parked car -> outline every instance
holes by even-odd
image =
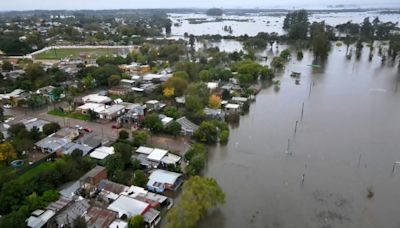
[[[83,130],[83,127],[79,125],[75,125],[75,128],[80,131]]]
[[[93,130],[89,128],[84,128],[83,130],[86,132],[90,133],[94,131]]]

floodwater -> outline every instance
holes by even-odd
[[[224,26],[231,26],[232,30],[232,35],[237,36],[246,34],[250,36],[253,36],[260,32],[276,32],[279,34],[284,34],[282,28],[285,12],[273,12],[269,13],[265,13],[241,15],[223,15],[223,21],[216,21],[215,17],[208,16],[204,14],[197,14],[193,13],[189,14],[169,14],[169,17],[174,24],[179,22],[180,26],[172,26],[172,35],[177,36],[182,36],[186,32],[194,35],[213,34],[230,35],[230,33],[223,30]],[[383,21],[399,22],[400,18],[398,14],[380,14],[376,11],[368,11],[366,12],[354,12],[332,13],[318,13],[310,15],[309,20],[310,22],[317,21],[321,21],[325,20],[326,23],[333,26],[350,21],[358,23],[362,22],[365,17],[370,17],[371,22],[377,15]],[[190,24],[188,19],[201,19],[209,22],[206,23],[194,24]]]
[[[400,164],[392,174],[393,163],[400,160],[400,92],[398,88],[400,76],[397,60],[395,64],[388,60],[383,66],[376,52],[372,62],[368,61],[369,48],[364,48],[360,61],[355,59],[355,54],[350,61],[345,56],[346,47],[333,46],[328,59],[320,69],[307,66],[313,62],[312,54],[305,51],[303,60],[297,61],[295,57],[288,63],[284,72],[276,78],[282,81],[279,92],[270,86],[261,91],[252,105],[248,114],[241,118],[239,126],[231,129],[230,142],[225,146],[210,147],[209,159],[204,176],[215,177],[226,194],[226,204],[214,211],[202,221],[201,227],[262,227],[303,228],[338,227],[387,228],[400,227]],[[292,71],[301,72],[300,85],[296,85],[295,80],[289,76]],[[262,53],[272,55],[278,52],[275,47]],[[367,197],[368,189],[375,193],[371,200]],[[303,102],[304,106],[303,119],[301,115]],[[299,122],[295,133],[296,120]]]

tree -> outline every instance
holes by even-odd
[[[211,80],[211,75],[209,71],[207,70],[203,70],[199,72],[199,76],[200,78],[203,82],[207,82]]]
[[[172,121],[172,123],[166,128],[166,132],[174,136],[176,136],[180,134],[181,130],[181,126],[178,122],[174,121]]]
[[[4,122],[5,120],[4,111],[3,107],[0,107],[0,122]]]
[[[289,38],[294,39],[305,39],[307,38],[308,28],[308,23],[309,25],[308,18],[308,14],[306,10],[299,10],[297,11],[289,12],[286,16],[284,20],[283,27],[283,29],[289,33]]]
[[[95,81],[91,74],[87,74],[81,81],[82,86],[83,84],[84,89],[90,89],[94,87],[95,83]]]
[[[33,64],[29,64],[25,69],[26,77],[33,81],[45,75],[45,72],[41,64],[39,63],[31,63]]]
[[[141,187],[145,187],[146,183],[147,183],[147,179],[143,171],[141,170],[137,170],[134,172],[133,185]]]
[[[26,136],[27,130],[24,124],[22,123],[17,123],[12,125],[11,125],[9,129],[8,128],[8,132],[11,136],[12,137],[23,137],[24,133]]]
[[[327,57],[329,52],[330,46],[329,38],[326,32],[326,27],[324,21],[323,21],[319,23],[318,22],[314,22],[311,27],[312,46],[313,52],[315,57],[323,59]]]
[[[189,76],[187,72],[185,71],[177,71],[173,73],[173,77],[176,77],[181,78],[187,80],[189,79]]]
[[[61,97],[61,93],[62,95],[63,91],[62,89],[57,87],[58,88],[54,88],[50,93],[51,94],[49,94],[52,101],[58,101]]]
[[[195,36],[192,34],[189,36],[189,43],[191,47],[192,48],[193,48],[196,40]]]
[[[108,81],[108,85],[109,87],[116,86],[120,83],[121,77],[118,75],[112,75],[106,80]]]
[[[91,109],[90,108],[87,112],[88,116],[89,116],[89,120],[92,121],[96,120],[98,117],[97,113],[93,110]]]
[[[209,98],[209,105],[210,107],[215,109],[220,108],[221,104],[221,98],[218,96],[213,94],[213,96],[212,94]]]
[[[75,161],[80,162],[82,159],[83,155],[83,151],[79,149],[74,149],[71,154],[71,158]]]
[[[163,114],[174,119],[176,119],[180,117],[181,115],[178,109],[174,106],[168,106],[164,108]]]
[[[186,171],[187,175],[192,176],[199,175],[203,168],[204,168],[206,160],[206,150],[204,144],[200,144],[196,143],[198,144],[193,144],[189,150],[185,155],[185,158],[188,162],[188,166],[186,166]]]
[[[119,132],[119,139],[123,139],[124,140],[129,138],[129,133],[127,131],[123,130],[122,130],[120,131]]]
[[[125,167],[125,161],[122,159],[121,154],[115,154],[108,156],[106,159],[106,167],[108,174],[110,177],[114,176],[114,175],[117,170],[123,170]]]
[[[86,228],[87,226],[87,224],[85,218],[83,216],[79,216],[73,223],[73,227],[76,228]]]
[[[31,130],[29,132],[29,138],[36,142],[37,140],[38,142],[41,138],[41,136],[40,129],[38,127],[34,126],[33,126]]]
[[[134,131],[136,132],[132,132],[133,141],[133,145],[136,147],[138,147],[146,144],[147,142],[148,136],[147,132],[143,131]]]
[[[13,70],[13,65],[8,61],[3,61],[2,68],[3,71],[9,71]]]
[[[163,90],[163,95],[168,98],[174,96],[175,92],[175,89],[170,87],[165,87]]]
[[[52,122],[50,123],[48,123],[44,125],[42,129],[43,129],[43,133],[46,135],[49,135],[54,133],[61,129],[61,127],[58,123]]]
[[[10,161],[18,157],[16,151],[12,145],[13,144],[11,144],[7,142],[2,142],[4,143],[0,143],[0,161],[5,162],[8,164]]]
[[[130,162],[131,157],[132,153],[132,146],[126,143],[120,142],[118,142],[113,145],[115,153],[118,154],[120,154],[122,159],[123,159],[125,165],[128,165]]]
[[[181,96],[187,88],[188,84],[187,80],[186,80],[182,78],[173,76],[174,77],[170,77],[164,84],[164,88],[173,88],[174,90],[174,95],[179,96]]]
[[[290,60],[291,56],[290,50],[289,49],[285,49],[280,53],[280,57],[285,60],[287,61]]]
[[[161,132],[163,128],[163,126],[162,122],[159,117],[156,113],[152,113],[154,114],[148,114],[145,118],[143,123],[145,127],[149,129],[154,132]]]
[[[143,222],[145,222],[143,216],[139,215],[135,215],[135,216],[130,218],[128,224],[128,228],[143,228],[145,223]]]
[[[279,70],[284,68],[285,64],[284,58],[283,60],[280,56],[276,56],[274,57],[273,58],[271,62],[271,66],[274,68]]]
[[[183,184],[183,187],[180,201],[171,209],[167,216],[167,221],[166,228],[183,228],[196,227],[199,220],[207,214],[207,211],[221,204],[225,203],[225,195],[224,193],[217,183],[215,179],[211,178],[207,178],[198,176],[193,176]]]
[[[210,121],[203,121],[200,125],[198,129],[194,132],[194,135],[193,135],[196,140],[203,143],[211,143],[209,144],[216,143],[218,140],[218,130],[216,126]]]

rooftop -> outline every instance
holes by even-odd
[[[167,150],[159,149],[157,148],[153,150],[147,157],[147,159],[151,160],[152,161],[160,162],[164,156],[166,156],[168,152]]]
[[[151,152],[155,149],[149,147],[141,146],[136,150],[137,153],[148,154],[148,155],[152,153]]]
[[[183,129],[192,129],[190,130],[194,131],[198,129],[198,125],[195,124],[189,120],[185,117],[182,117],[176,120],[180,125],[181,125]]]
[[[108,147],[102,146],[93,151],[89,156],[95,159],[102,160],[109,156],[110,155],[114,154],[114,148],[112,147]]]
[[[182,174],[159,169],[157,169],[153,171],[149,177],[149,180],[161,183],[164,183],[173,185]]]
[[[112,101],[112,99],[107,96],[103,96],[98,94],[90,94],[92,95],[88,95],[84,97],[82,97],[83,102],[86,103],[107,103]]]
[[[146,203],[135,199],[128,196],[120,195],[114,202],[109,205],[107,209],[117,212],[120,218],[125,214],[128,218],[137,215],[143,215],[149,206],[150,205]]]
[[[116,212],[101,208],[93,206],[94,207],[89,208],[89,209],[85,215],[85,217],[87,220],[87,227],[90,228],[100,228],[107,227],[119,216]]]

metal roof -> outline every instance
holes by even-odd
[[[117,212],[120,218],[124,215],[125,215],[129,218],[136,215],[140,215],[144,214],[144,213],[149,206],[149,204],[135,199],[127,196],[121,195],[114,202],[109,205],[107,209]]]
[[[182,174],[159,169],[157,169],[153,171],[149,177],[149,181],[153,181],[161,183],[165,183],[173,185]]]

